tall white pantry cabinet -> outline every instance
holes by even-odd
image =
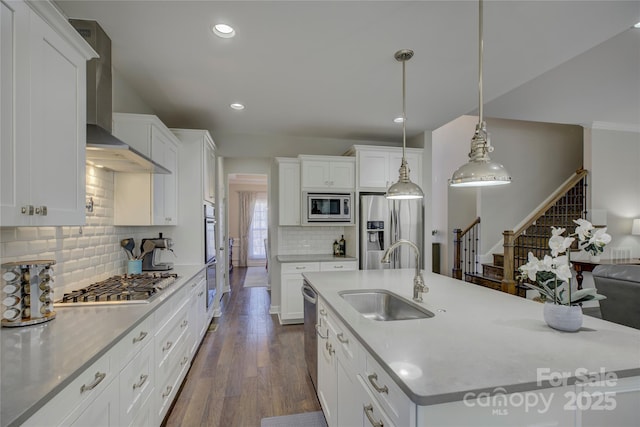
[[[1,0],[0,5],[0,133],[0,226],[82,225],[85,221],[85,156],[86,134],[86,61],[98,56],[51,3],[43,1],[28,2],[16,0]]]

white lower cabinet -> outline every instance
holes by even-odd
[[[317,304],[318,334],[318,379],[317,392],[328,426],[350,427],[357,426],[404,426],[415,425],[415,406],[407,396],[403,394],[395,383],[391,383],[386,373],[381,372],[379,367],[369,354],[320,297]]]
[[[68,425],[76,427],[93,427],[104,426],[113,427],[120,426],[119,415],[118,380],[112,380],[94,401],[76,418],[63,421],[62,425]]]
[[[306,262],[302,263],[283,263],[281,269],[281,300],[280,323],[302,323],[303,319],[303,298],[301,290],[303,283],[303,278],[302,273],[307,272],[316,272],[320,270],[320,263],[316,262]]]
[[[164,324],[160,326],[156,334],[155,347],[155,367],[157,383],[156,396],[157,421],[162,421],[168,410],[173,399],[177,393],[181,380],[181,375],[190,359],[190,347],[188,342],[189,330],[189,317],[187,300],[183,299],[175,314]]]
[[[397,426],[388,417],[376,398],[367,386],[364,379],[360,376],[356,376],[360,387],[359,393],[357,395],[359,399],[358,403],[361,409],[362,418],[362,422],[356,425],[378,427],[393,427]],[[404,425],[398,425],[399,427]]]
[[[318,375],[317,394],[329,427],[395,427],[465,426],[488,425],[495,427],[521,425],[569,425],[578,427],[615,426],[637,425],[638,403],[640,396],[640,377],[618,378],[590,378],[592,383],[568,385],[511,394],[497,393],[489,406],[487,398],[468,397],[464,400],[419,407],[408,397],[380,364],[350,332],[320,296],[317,305],[318,363]],[[605,379],[605,383],[596,383],[597,379]]]
[[[161,425],[188,371],[196,349],[204,335],[207,316],[204,294],[206,283],[204,274],[200,273],[179,289],[153,313],[143,320],[115,344],[102,356],[27,420],[22,426],[141,426],[156,426]]]
[[[318,322],[316,330],[318,337],[317,360],[318,365],[317,386],[317,393],[328,427],[338,426],[338,383],[336,353],[335,330],[330,320],[324,303],[318,301],[318,317],[317,315]]]
[[[306,272],[329,271],[340,271],[357,270],[357,261],[345,260],[343,261],[305,262],[295,263],[282,263],[281,272],[281,298],[280,323],[294,324],[295,323],[303,323],[304,307],[301,289],[304,280],[302,274]]]
[[[133,425],[135,420],[140,418],[141,412],[144,413],[143,406],[147,402],[153,391],[154,387],[154,361],[153,346],[149,341],[142,351],[133,358],[121,371],[119,381],[120,385],[119,389],[120,407],[120,425],[125,426]]]

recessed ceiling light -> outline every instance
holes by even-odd
[[[235,36],[235,30],[230,26],[226,24],[217,24],[212,27],[213,33],[222,38],[231,38]]]
[[[241,110],[245,109],[245,106],[243,104],[239,103],[232,103],[231,105],[230,103],[230,107],[235,110]]]
[[[635,24],[634,27],[635,28],[636,28],[640,29],[640,22],[639,22]]]
[[[397,117],[393,119],[393,122],[396,123],[402,123],[404,121],[403,117]]]

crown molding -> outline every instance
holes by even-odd
[[[590,126],[586,126],[592,128],[590,129],[607,130],[640,133],[640,124],[630,124],[607,122],[592,122]]]

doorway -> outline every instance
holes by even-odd
[[[268,236],[268,176],[263,174],[232,173],[228,174],[228,226],[229,236],[232,240],[232,262],[234,266],[245,267],[258,267],[267,268],[268,250],[267,240]]]

